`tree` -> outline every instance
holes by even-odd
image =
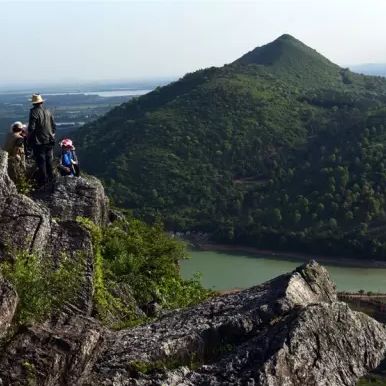
[[[336,219],[334,218],[330,218],[329,221],[329,227],[333,229],[337,228],[338,224]]]
[[[299,211],[295,211],[293,218],[294,223],[297,224],[299,223],[302,218],[302,217]]]
[[[276,208],[275,207],[272,213],[272,223],[275,225],[279,225],[281,223],[282,219],[282,217],[280,209]]]

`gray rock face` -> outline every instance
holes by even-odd
[[[358,378],[369,370],[377,366],[386,348],[386,331],[384,327],[364,314],[351,311],[346,304],[337,301],[334,286],[330,280],[327,271],[313,261],[290,274],[284,275],[262,285],[244,291],[215,298],[196,307],[173,314],[149,325],[108,335],[104,347],[91,372],[87,385],[213,385],[309,386],[320,385],[355,385]],[[140,373],[139,369],[147,369],[148,374]],[[160,371],[163,366],[166,370]]]
[[[16,292],[8,282],[3,279],[5,278],[0,277],[0,338],[2,338],[6,333],[12,322],[16,309],[18,302],[18,297]]]
[[[386,351],[386,328],[364,314],[352,311],[346,304],[338,301],[335,288],[326,270],[315,262],[297,268],[294,272],[280,276],[266,283],[243,291],[215,297],[195,307],[168,313],[150,324],[120,331],[107,330],[89,316],[92,308],[92,295],[93,253],[90,235],[74,219],[78,216],[88,217],[102,225],[107,221],[108,205],[101,185],[96,179],[59,179],[52,194],[40,193],[34,199],[18,194],[15,187],[6,174],[6,156],[0,151],[0,257],[5,258],[18,248],[25,248],[53,259],[60,259],[62,253],[72,256],[82,251],[87,257],[82,288],[78,303],[67,306],[65,311],[45,323],[20,329],[7,339],[0,354],[0,385],[79,386],[125,386],[132,385],[205,386],[236,385],[245,386],[346,386],[355,385],[359,377],[376,367]],[[17,304],[17,295],[10,285],[0,276],[0,337],[7,335]]]
[[[47,324],[29,327],[15,335],[0,358],[0,385],[45,385],[49,386],[68,385],[79,385],[80,379],[89,367],[98,351],[103,338],[101,327],[92,319],[82,316],[75,316],[58,320],[54,327]]]
[[[50,210],[52,216],[63,221],[72,221],[79,216],[88,218],[99,225],[103,225],[107,223],[108,219],[108,200],[104,192],[104,189],[99,180],[90,176],[86,178],[57,177],[52,191],[47,191],[39,192],[34,196],[45,204]]]
[[[86,217],[101,225],[107,224],[109,210],[108,201],[101,182],[94,177],[82,178],[71,178],[59,177],[50,191],[35,192],[33,199],[17,193],[15,186],[6,174],[7,166],[7,153],[0,151],[0,258],[13,253],[19,249],[45,253],[49,250],[53,253],[59,249],[52,249],[53,245],[60,246],[60,253],[72,254],[78,250],[78,243],[81,251],[84,247],[85,234],[76,222],[78,216]],[[74,238],[68,240],[68,225],[69,221],[73,230],[72,234],[76,234],[75,229],[78,229],[79,235],[77,242]]]
[[[16,187],[7,175],[7,153],[0,151],[0,259],[9,258],[14,258],[18,251],[26,251],[39,254],[44,258],[59,262],[65,256],[70,258],[82,254],[85,260],[84,281],[77,306],[81,308],[85,315],[89,315],[92,308],[92,293],[93,251],[90,233],[75,221],[78,216],[86,217],[101,225],[105,225],[108,220],[108,201],[101,182],[93,177],[87,178],[59,178],[49,191],[36,192],[33,199],[24,195],[17,193]]]
[[[15,184],[12,181],[9,177],[7,172],[8,166],[8,153],[4,152],[5,151],[0,150],[0,194],[1,196],[5,196],[16,193],[17,191]]]

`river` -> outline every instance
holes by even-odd
[[[81,95],[85,95],[87,96],[92,95],[96,95],[102,97],[112,97],[135,96],[140,96],[148,93],[153,90],[147,89],[118,89],[120,90],[100,91],[77,91],[71,92],[45,93],[44,96],[62,96]]]
[[[229,252],[203,251],[190,250],[189,254],[191,258],[180,262],[182,276],[187,279],[192,277],[195,272],[200,272],[202,275],[202,282],[204,287],[219,290],[225,290],[237,288],[245,288],[262,283],[284,273],[289,272],[301,264],[299,261],[293,261],[286,259],[259,256],[245,253]],[[386,293],[386,268],[363,268],[323,264],[328,270],[332,278],[336,283],[338,291],[346,291],[355,292],[362,289],[366,291],[381,292]]]

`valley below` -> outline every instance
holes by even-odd
[[[54,114],[57,125],[58,135],[67,135],[77,129],[81,126],[102,116],[113,108],[134,98],[148,93],[159,84],[155,81],[128,83],[129,82],[113,83],[80,84],[72,85],[63,84],[41,87],[37,90],[31,86],[9,86],[9,88],[0,87],[0,141],[2,141],[4,135],[9,129],[11,123],[18,120],[23,122],[28,123],[29,111],[31,105],[29,100],[32,93],[40,92],[46,100],[46,105]],[[162,84],[164,81],[158,81]]]

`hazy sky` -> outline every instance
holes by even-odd
[[[68,1],[64,2],[14,1],[0,1],[0,83],[47,81],[126,79],[178,76],[197,69],[231,62],[253,48],[273,40],[283,33],[289,33],[316,49],[336,63],[343,65],[360,63],[381,62],[386,63],[386,0],[306,0],[204,1],[195,0],[163,1]]]

